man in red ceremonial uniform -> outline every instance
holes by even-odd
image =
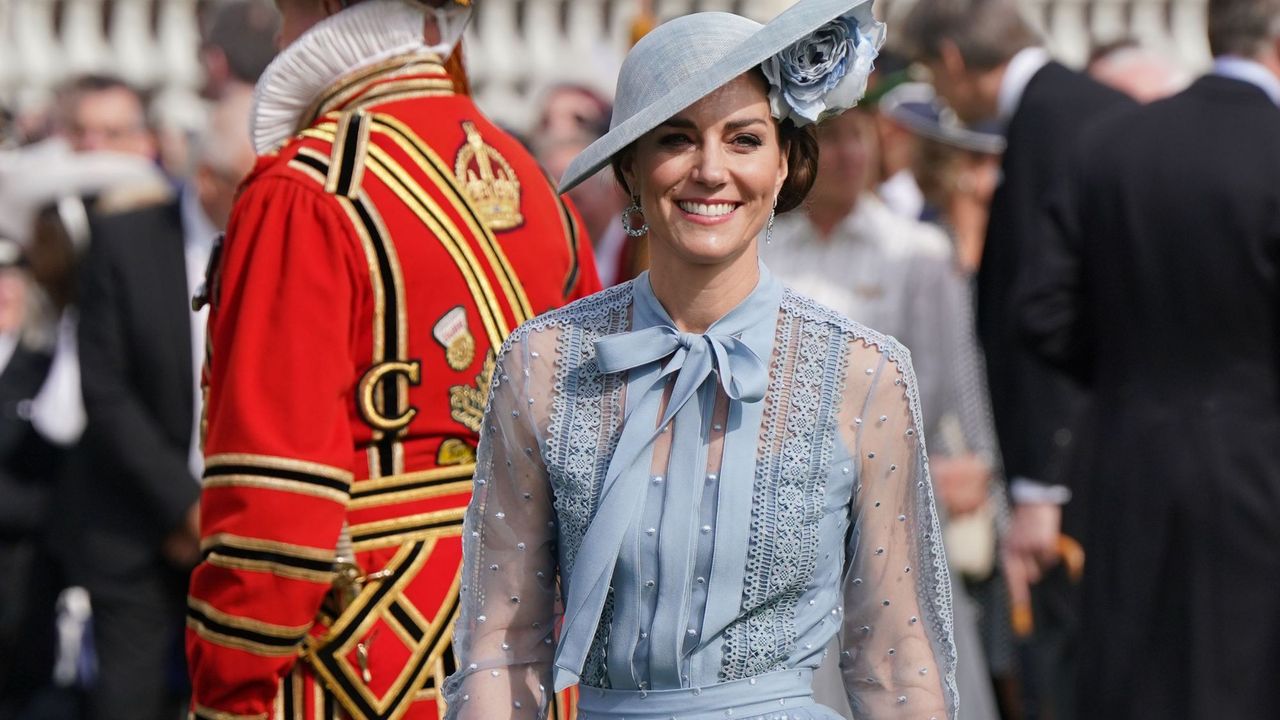
[[[463,513],[469,500],[476,440],[497,350],[510,331],[533,316],[599,289],[588,239],[578,231],[578,220],[522,147],[487,120],[467,95],[454,48],[472,8],[460,0],[279,0],[285,49],[259,82],[252,133],[261,158],[241,191],[225,242],[201,297],[210,303],[205,465],[200,524],[203,559],[191,578],[187,639],[195,718],[439,718],[445,709],[436,692],[452,669],[449,647],[457,601]]]

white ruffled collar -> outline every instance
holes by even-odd
[[[250,130],[256,153],[263,154],[272,151],[310,123],[320,97],[342,77],[397,56],[414,55],[434,55],[437,49],[427,45],[421,35],[428,10],[425,5],[409,0],[368,0],[319,22],[278,55],[263,73],[255,88]]]

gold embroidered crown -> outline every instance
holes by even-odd
[[[520,207],[521,190],[519,181],[512,167],[494,148],[486,144],[473,123],[464,121],[463,128],[467,136],[467,143],[460,149],[455,161],[455,176],[483,221],[494,231],[508,230],[517,227],[523,223]]]

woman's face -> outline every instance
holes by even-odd
[[[808,198],[810,205],[848,209],[870,185],[873,168],[878,164],[875,118],[865,111],[854,109],[824,121],[817,126],[817,136],[819,147],[819,158],[817,178]]]
[[[763,228],[787,174],[786,152],[780,145],[777,126],[770,113],[765,81],[755,73],[744,74],[641,137],[621,166],[630,190],[638,196],[649,229],[650,253],[656,262],[663,253],[690,264],[715,265],[733,261],[754,248],[756,236]]]

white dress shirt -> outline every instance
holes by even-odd
[[[879,197],[889,209],[901,216],[912,219],[920,219],[925,207],[925,197],[911,170],[907,168],[899,171],[882,183],[877,190]]]
[[[1266,93],[1274,103],[1280,106],[1280,79],[1263,65],[1256,61],[1238,56],[1227,55],[1216,58],[1213,63],[1212,74],[1250,83],[1258,87]]]
[[[949,454],[994,451],[990,436],[979,437],[985,410],[971,407],[970,389],[982,386],[972,380],[980,365],[968,359],[977,352],[966,301],[968,290],[954,265],[951,242],[937,226],[896,215],[873,193],[864,193],[853,212],[836,226],[829,237],[822,238],[806,214],[797,211],[777,218],[772,242],[762,250],[765,263],[785,284],[846,316],[877,331],[894,336],[911,351],[924,411],[925,432],[931,450]],[[947,416],[957,417],[968,438],[941,437]]]
[[[203,283],[206,269],[215,241],[220,232],[201,207],[194,185],[186,185],[181,192],[180,206],[184,238],[188,300]],[[205,354],[206,329],[208,310],[206,306],[197,311],[191,311],[191,321],[194,407],[192,437],[189,458],[189,464],[194,478],[201,478],[203,471],[203,454],[200,445],[199,429],[203,400],[200,384],[200,376]]]
[[[53,360],[44,383],[30,404],[30,420],[37,432],[48,441],[63,447],[73,446],[79,441],[87,424],[87,416],[83,400],[77,338],[78,314],[75,308],[66,308],[57,324]]]
[[[1043,47],[1034,46],[1025,48],[1014,55],[1008,63],[1000,84],[997,97],[997,119],[1006,125],[1017,111],[1027,86],[1035,75],[1053,59]]]
[[[828,238],[821,238],[807,215],[799,211],[777,217],[771,243],[762,250],[766,265],[788,285],[817,301],[873,329],[901,336],[906,325],[906,311],[917,299],[913,293],[917,288],[913,276],[921,258],[928,257],[943,263],[949,262],[951,247],[945,235],[935,227],[898,216],[875,194],[864,193],[853,212],[839,223]]]
[[[0,375],[6,370],[8,364],[15,352],[19,341],[19,334],[16,330],[11,332],[0,333]]]

